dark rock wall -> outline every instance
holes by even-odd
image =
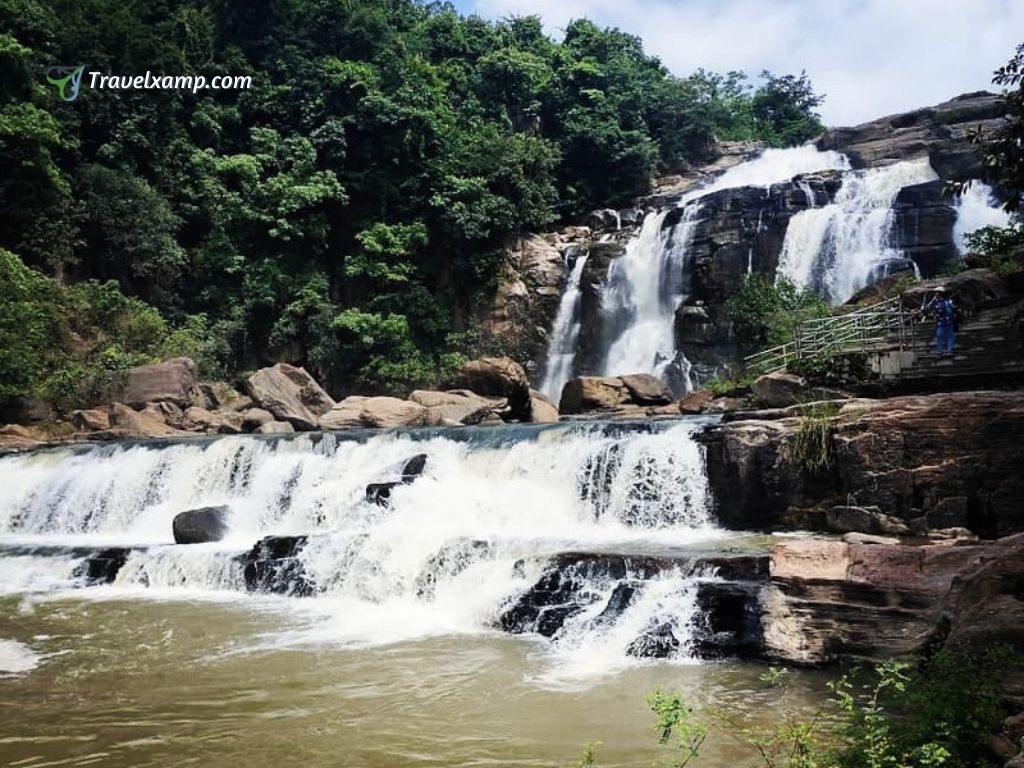
[[[1024,433],[1024,401],[1016,392],[969,392],[851,402],[842,408],[828,435],[832,464],[824,471],[809,471],[786,448],[793,445],[801,426],[800,418],[730,422],[711,429],[700,438],[707,445],[707,469],[719,523],[734,529],[808,528],[828,531],[828,513],[837,507],[875,507],[918,531],[965,528],[985,538],[1024,531],[1024,448],[1019,437]]]

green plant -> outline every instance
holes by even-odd
[[[827,316],[832,312],[827,303],[813,292],[801,288],[782,276],[776,280],[754,273],[745,276],[739,290],[727,301],[726,308],[738,340],[748,346],[776,346],[793,341],[798,325],[805,320]]]
[[[832,438],[835,419],[839,409],[834,403],[817,403],[803,409],[796,432],[789,437],[780,449],[780,458],[787,463],[811,474],[819,474],[831,468],[834,459]]]

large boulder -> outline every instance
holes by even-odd
[[[221,410],[242,411],[250,408],[253,404],[252,399],[240,393],[228,384],[224,382],[202,382],[200,388],[206,401],[204,406],[210,410]]]
[[[521,365],[507,357],[486,357],[466,363],[456,379],[456,387],[467,389],[478,395],[503,398],[507,399],[510,419],[529,420],[531,400],[529,381],[525,371]]]
[[[598,410],[611,410],[631,402],[631,392],[620,377],[602,377],[584,376],[571,379],[563,388],[558,410],[563,414],[578,414]]]
[[[359,428],[365,426],[362,419],[363,405],[368,398],[361,396],[350,396],[339,402],[329,411],[320,417],[319,424],[319,429],[329,431]]]
[[[531,414],[530,419],[531,423],[555,423],[559,421],[559,413],[558,409],[555,405],[546,395],[539,391],[535,390],[531,390]]]
[[[175,544],[192,544],[214,542],[222,540],[227,532],[227,520],[230,510],[228,506],[214,506],[190,510],[180,513],[174,517],[172,527]]]
[[[439,426],[452,426],[477,424],[504,408],[507,402],[504,398],[485,398],[467,390],[455,390],[444,392],[425,390],[415,390],[408,399],[425,407],[428,411],[428,424]]]
[[[278,363],[272,367],[259,370],[248,379],[247,388],[251,397],[262,408],[272,413],[277,420],[290,422],[297,430],[312,430],[317,428],[320,418],[334,407],[335,403],[313,378],[302,368],[298,368],[285,363]]]
[[[639,405],[666,405],[673,401],[673,395],[662,380],[652,374],[632,374],[620,376],[621,380],[628,391],[632,402]]]
[[[79,430],[92,432],[110,429],[110,415],[106,410],[100,409],[86,409],[84,410],[77,410],[72,413],[70,418],[73,425]]]
[[[93,434],[102,437],[106,436],[120,438],[140,438],[178,436],[188,434],[169,425],[151,410],[138,412],[122,403],[113,403],[110,407],[110,429],[107,433],[99,432]]]
[[[250,408],[241,412],[242,424],[243,429],[248,432],[253,432],[257,430],[265,424],[275,421],[274,416],[270,412],[260,408]]]
[[[33,424],[52,420],[55,416],[54,410],[49,402],[37,397],[11,397],[9,398],[0,398],[0,423]]]
[[[295,432],[294,428],[289,422],[275,421],[269,421],[256,428],[255,433],[264,435],[275,434],[290,434]]]
[[[197,376],[196,367],[191,359],[182,357],[171,359],[157,364],[141,366],[130,369],[126,375],[123,388],[117,399],[129,406],[140,408],[151,402],[170,402],[181,408],[186,408],[202,397]]]
[[[244,417],[239,413],[232,411],[211,411],[193,405],[184,411],[182,423],[185,429],[192,431],[221,434],[238,434],[244,431]]]
[[[364,426],[375,428],[388,428],[417,427],[426,425],[428,412],[427,408],[417,403],[392,397],[381,397],[369,397],[362,403],[361,420]]]
[[[802,377],[786,372],[775,372],[759,376],[751,385],[754,395],[761,404],[768,407],[785,407],[797,404],[808,398],[808,385]]]

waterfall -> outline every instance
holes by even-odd
[[[639,235],[628,243],[625,255],[612,262],[602,295],[602,311],[607,315],[619,315],[626,318],[622,332],[609,345],[605,358],[603,374],[608,376],[642,372],[654,373],[668,380],[674,371],[682,379],[683,389],[688,392],[693,388],[685,358],[676,350],[674,338],[674,313],[689,289],[691,245],[701,207],[699,201],[686,205],[677,226],[666,229],[663,225],[669,212],[652,213],[645,218]]]
[[[0,572],[3,592],[60,591],[81,583],[81,564],[99,548],[131,547],[112,585],[84,590],[115,595],[239,599],[248,594],[242,558],[260,538],[273,534],[307,536],[292,565],[314,596],[288,602],[315,619],[295,642],[320,641],[372,645],[436,634],[485,632],[561,553],[612,553],[612,557],[697,546],[725,535],[711,523],[703,450],[693,436],[699,422],[583,424],[382,433],[360,439],[308,433],[281,440],[239,436],[162,445],[128,444],[59,449],[0,459]],[[603,611],[620,581],[605,571],[578,585],[588,594],[587,611],[604,612],[600,625],[567,624],[559,634],[558,654],[576,649],[593,661],[611,653],[627,664],[626,646],[650,624],[676,626],[683,656],[696,614],[692,585],[701,574],[682,566],[646,577],[653,585],[617,613]],[[228,505],[228,534],[222,542],[194,545],[173,545],[171,532],[173,516],[187,508]],[[426,455],[426,470],[413,482],[395,487],[384,506],[367,499],[366,488],[418,453]]]
[[[749,186],[765,188],[801,174],[831,169],[845,170],[850,167],[846,157],[833,151],[821,152],[811,144],[795,148],[767,150],[754,159],[732,167],[709,184],[682,197],[678,204],[682,212],[677,224],[666,229],[665,224],[669,211],[648,214],[639,233],[628,242],[625,255],[611,263],[602,291],[602,315],[613,333],[609,334],[601,373],[608,376],[636,373],[651,373],[659,376],[678,393],[693,391],[694,385],[690,363],[675,343],[675,312],[690,292],[692,276],[692,244],[699,225],[703,200],[709,195],[727,189]],[[753,268],[753,252],[748,255],[748,270]],[[759,216],[758,233],[763,226]]]
[[[991,187],[979,181],[975,181],[957,200],[955,205],[956,217],[954,228],[954,241],[962,258],[968,254],[964,236],[986,226],[1005,227],[1010,223],[1010,216],[1002,208],[997,200]]]
[[[885,167],[847,173],[833,203],[799,212],[791,218],[787,228],[777,274],[816,291],[834,303],[842,303],[864,286],[885,275],[889,266],[902,260],[901,252],[889,244],[894,216],[892,208],[898,193],[905,187],[938,179],[927,159],[899,162]]]
[[[552,329],[546,357],[546,367],[545,376],[540,388],[556,405],[560,398],[562,389],[571,376],[574,363],[581,324],[580,312],[581,296],[580,282],[586,264],[588,253],[575,254],[558,309]],[[572,251],[566,251],[567,263]]]

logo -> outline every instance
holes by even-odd
[[[59,66],[51,66],[46,71],[46,78],[49,83],[57,87],[61,99],[68,102],[73,101],[78,97],[81,80],[85,65],[75,67]]]

